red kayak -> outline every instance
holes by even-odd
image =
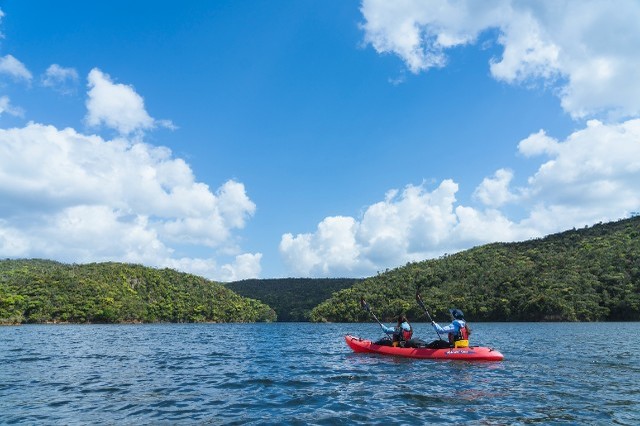
[[[504,357],[499,351],[486,347],[474,347],[434,349],[428,348],[406,348],[378,345],[369,340],[364,339],[346,334],[345,338],[346,342],[354,352],[361,353],[370,353],[403,357],[425,359],[443,359],[454,360],[477,361],[501,361]]]

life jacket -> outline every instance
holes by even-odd
[[[412,337],[412,328],[410,325],[410,329],[408,331],[403,329],[401,331],[403,340],[406,341],[410,340]]]
[[[400,326],[399,331],[398,329],[394,335],[394,339],[396,339],[400,341],[407,341],[411,339],[412,335],[412,328],[410,324],[409,325],[409,330],[406,330]]]
[[[465,321],[465,323],[464,326],[460,328],[460,333],[459,333],[462,340],[468,340],[469,338],[469,330],[467,325]]]
[[[469,331],[467,324],[466,326],[466,321],[456,320],[454,321],[458,321],[458,324],[461,325],[457,333],[449,333],[448,335],[449,343],[455,347],[468,347]]]

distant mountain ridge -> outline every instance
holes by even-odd
[[[241,295],[259,300],[268,305],[276,311],[278,322],[290,322],[309,321],[309,316],[313,308],[330,297],[335,292],[352,286],[363,280],[348,278],[284,278],[280,279],[251,279],[225,284],[228,288]]]
[[[439,320],[449,320],[447,308],[456,307],[464,311],[468,320],[476,321],[640,321],[640,215],[632,218],[554,234],[543,238],[517,243],[493,243],[436,259],[413,263],[367,279],[336,294],[312,310],[311,321],[351,322],[371,320],[359,305],[360,297],[364,297],[382,320],[391,321],[402,311],[414,320],[426,318],[414,299],[417,291]]]

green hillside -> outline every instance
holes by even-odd
[[[44,260],[2,260],[0,264],[0,324],[60,322],[85,323],[154,322],[240,322],[275,321],[276,316],[273,310],[261,302],[239,296],[222,285],[197,276],[168,269],[155,269],[137,265],[117,263],[105,263],[81,265],[70,265]]]
[[[359,297],[364,296],[381,320],[390,321],[403,310],[414,320],[425,317],[415,301],[415,294],[417,289],[437,320],[448,320],[447,308],[454,306],[460,308],[470,321],[591,321],[640,320],[640,216],[629,219],[556,234],[544,238],[518,243],[495,243],[436,259],[406,265],[371,278],[339,292],[315,308],[311,314],[311,321],[370,321],[369,317],[359,306]]]
[[[234,282],[226,284],[228,288],[241,295],[259,300],[267,304],[275,310],[279,322],[309,321],[310,312],[317,305],[330,297],[332,293],[352,286],[362,280],[341,278],[337,279],[319,279],[287,278],[285,279],[252,279]]]

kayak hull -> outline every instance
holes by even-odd
[[[406,348],[378,345],[369,340],[364,339],[346,334],[345,339],[347,344],[354,352],[361,353],[369,353],[420,359],[442,359],[453,360],[476,361],[501,361],[505,358],[500,352],[492,348],[484,347],[450,348],[439,349],[421,348]]]

